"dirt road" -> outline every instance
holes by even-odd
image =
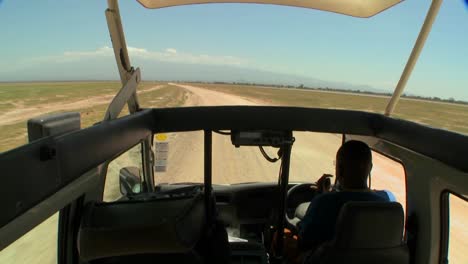
[[[235,148],[231,143],[229,136],[220,135],[215,133],[213,137],[213,184],[227,184],[247,182],[277,182],[280,163],[270,163],[262,157],[258,148],[254,147],[245,147]],[[321,133],[309,133],[297,132],[293,135],[297,138],[292,151],[290,181],[315,181],[324,173],[334,173],[333,163],[337,149],[341,143],[341,136]],[[167,173],[157,173],[156,182],[203,182],[203,132],[187,132],[170,135],[169,145],[170,149],[168,169]],[[234,95],[204,89],[187,85],[172,84],[182,87],[190,92],[190,96],[185,106],[240,105],[263,105],[262,101],[239,97]],[[275,156],[278,149],[266,148],[270,156]]]

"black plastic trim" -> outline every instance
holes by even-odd
[[[440,200],[440,222],[441,226],[440,231],[440,238],[439,261],[440,264],[445,264],[449,263],[448,259],[449,241],[450,209],[449,196],[450,192],[446,190],[441,193]]]
[[[215,107],[196,107],[153,109],[153,114],[157,127],[153,127],[153,132],[175,132],[201,130],[207,129],[214,130],[225,130],[236,129],[241,130],[262,129],[308,131],[371,136],[385,140],[440,161],[463,172],[468,172],[468,163],[465,159],[468,155],[468,136],[445,130],[434,128],[403,120],[389,117],[379,114],[357,111],[326,109],[291,107],[247,106],[219,106]]]

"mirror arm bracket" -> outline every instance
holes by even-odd
[[[104,118],[104,121],[109,121],[117,118],[123,109],[126,103],[132,100],[132,98],[136,92],[137,87],[141,79],[140,69],[138,68],[131,73],[129,80],[125,84],[119,91],[115,97],[114,97],[109,105]]]

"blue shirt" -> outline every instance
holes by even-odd
[[[386,198],[391,202],[397,202],[395,195],[390,191],[386,190],[375,190],[374,192]]]
[[[346,202],[355,201],[389,201],[389,198],[371,191],[367,192],[349,192],[343,191],[341,192],[332,192],[318,195],[314,197],[309,206],[303,220],[298,224],[299,232],[299,244],[302,249],[312,249],[325,242],[332,240],[334,236],[336,222],[341,208]]]

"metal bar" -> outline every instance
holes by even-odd
[[[119,34],[113,35],[116,37],[111,40],[118,39],[118,44],[120,44],[120,49],[122,49],[122,54],[119,54],[119,58],[125,59],[124,60],[124,64],[120,65],[128,72],[130,71],[131,64],[129,59],[127,47],[125,37],[121,20],[120,12],[118,2],[117,0],[108,0],[108,4],[109,8],[115,15],[114,17],[115,21],[116,31]]]
[[[124,34],[117,0],[108,0],[108,8],[105,12],[109,31],[115,56],[118,69],[122,85],[124,86],[130,78],[133,70],[131,66]],[[128,101],[129,112],[132,113],[137,112],[139,108],[136,92],[135,92]]]
[[[283,240],[285,224],[286,202],[286,197],[288,189],[289,176],[290,162],[290,158],[293,141],[291,136],[291,142],[285,142],[282,147],[283,153],[280,170],[280,176],[279,191],[280,197],[278,213],[278,219],[276,235],[275,256],[278,260],[281,260],[283,255]]]
[[[204,130],[204,195],[206,210],[207,217],[207,221],[211,221],[213,210],[211,207],[212,177],[212,130]],[[211,222],[207,224],[212,224]]]
[[[146,183],[148,192],[154,192],[155,190],[154,178],[153,161],[152,142],[151,138],[152,140],[153,135],[150,135],[142,144],[142,155],[143,175],[145,183]]]
[[[392,97],[389,102],[386,108],[385,113],[386,116],[390,116],[394,110],[404,89],[417,61],[426,41],[439,10],[443,0],[433,0],[429,10],[426,16],[425,20],[413,49],[404,70],[396,87]]]
[[[448,264],[449,262],[448,258],[449,250],[449,237],[450,229],[449,231],[450,223],[450,203],[449,199],[450,193],[445,191],[441,196],[440,201],[440,206],[441,210],[440,219],[441,224],[440,235],[439,261],[439,263],[444,264]]]

